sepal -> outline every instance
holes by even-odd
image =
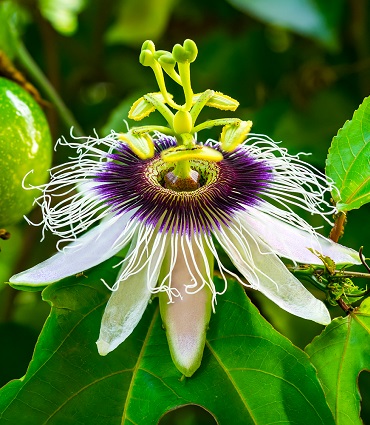
[[[29,292],[38,292],[44,290],[48,285],[49,287],[50,283],[44,284],[46,283],[32,284],[22,283],[4,282],[7,283],[11,287],[14,289]]]

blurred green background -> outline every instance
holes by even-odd
[[[131,103],[148,91],[158,91],[151,70],[141,66],[138,60],[141,44],[146,39],[151,38],[159,49],[171,50],[173,45],[191,37],[199,47],[198,58],[191,68],[194,92],[212,88],[236,98],[241,102],[236,116],[254,121],[253,132],[266,134],[283,143],[291,153],[312,152],[306,159],[323,171],[328,148],[333,137],[370,91],[370,4],[365,0],[70,0],[25,0],[17,2],[0,1],[0,48],[49,103],[44,107],[54,139],[70,133],[71,120],[63,118],[55,107],[42,77],[35,69],[35,64],[51,83],[86,135],[96,130],[99,135],[126,129],[125,121]],[[34,344],[49,310],[38,293],[21,293],[0,283],[0,384],[22,376],[31,357]],[[41,244],[41,229],[22,222],[7,229],[13,235],[8,241],[0,241],[0,282],[5,282],[14,272],[27,268],[54,253],[56,240],[49,234]],[[287,314],[258,294],[248,292],[263,313],[277,329],[302,348],[321,331],[321,327]],[[364,245],[364,254],[370,256],[369,205],[349,213],[348,224],[341,242],[356,249]],[[184,408],[163,418],[161,424],[187,425],[214,423],[200,408]],[[370,424],[370,381],[366,373],[360,375],[360,387],[364,399],[362,416],[366,424]],[[55,152],[54,165],[62,162],[71,154],[65,148]],[[209,119],[227,115],[223,112],[207,110]],[[40,221],[40,211],[35,210],[28,216],[35,222]],[[212,130],[203,137],[218,138],[217,130]],[[181,95],[176,87],[169,84],[169,91]],[[323,225],[316,219],[306,217],[314,225]],[[154,113],[148,120],[161,120]],[[339,309],[333,309],[334,316],[342,313]],[[7,74],[0,69],[0,75]]]

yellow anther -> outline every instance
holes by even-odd
[[[250,131],[252,126],[252,121],[239,121],[234,124],[224,125],[220,138],[221,147],[224,151],[231,152],[236,149],[236,147],[242,143],[245,139],[247,135]]]
[[[154,144],[152,138],[146,133],[136,134],[130,131],[131,132],[119,134],[118,139],[126,143],[135,154],[141,159],[145,160],[154,157]]]

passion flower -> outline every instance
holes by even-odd
[[[51,182],[38,188],[43,192],[36,202],[43,208],[42,226],[65,241],[72,241],[65,249],[32,268],[12,277],[10,281],[14,287],[27,285],[38,288],[98,265],[127,246],[128,252],[122,261],[117,260],[119,271],[103,316],[97,345],[100,355],[107,355],[129,336],[141,318],[151,297],[156,293],[159,297],[160,309],[173,361],[184,375],[191,376],[200,364],[212,308],[216,310],[217,299],[227,288],[227,273],[244,285],[260,291],[282,308],[297,316],[324,324],[330,323],[330,315],[324,303],[314,297],[286,267],[279,257],[284,257],[300,263],[320,264],[321,260],[314,252],[330,257],[338,264],[354,264],[360,261],[356,252],[324,238],[294,212],[292,207],[296,206],[325,218],[336,210],[326,202],[324,195],[332,189],[324,175],[265,136],[250,133],[251,122],[238,119],[219,119],[194,125],[199,113],[205,105],[233,111],[239,104],[234,99],[212,90],[195,95],[191,89],[189,67],[197,52],[195,44],[189,40],[171,52],[156,51],[152,42],[145,42],[140,59],[142,63],[153,68],[161,93],[148,93],[134,103],[129,116],[139,120],[156,109],[165,117],[169,126],[144,126],[134,128],[124,135],[113,133],[104,138],[79,138],[69,141],[62,137],[59,142],[75,150],[76,154],[70,162],[51,169]],[[185,103],[179,106],[166,91],[161,65],[163,61],[165,71],[184,88]],[[197,132],[215,125],[224,125],[219,142],[210,140],[200,143],[197,139]],[[228,270],[218,254],[217,245],[222,246],[240,274]],[[212,279],[214,261],[225,281],[224,288],[216,288]],[[173,68],[175,61],[178,65],[179,75]],[[167,105],[177,110],[175,115]]]

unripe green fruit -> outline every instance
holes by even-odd
[[[17,222],[32,209],[34,198],[40,195],[39,190],[25,190],[22,186],[22,182],[25,175],[33,169],[33,173],[29,174],[25,182],[26,186],[32,185],[36,186],[45,183],[48,178],[48,170],[51,164],[52,150],[51,137],[48,124],[43,111],[34,99],[22,88],[18,84],[0,77],[0,227],[4,227]]]

